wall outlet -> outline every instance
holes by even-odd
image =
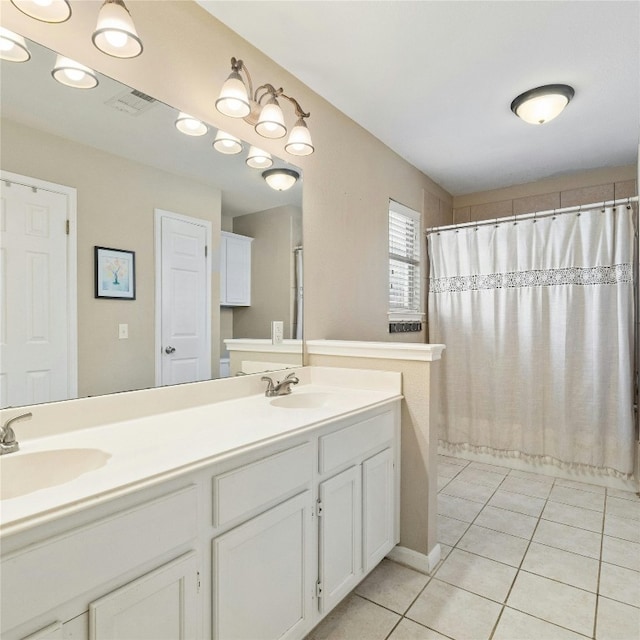
[[[128,339],[128,324],[119,324],[119,326],[118,335],[119,339]]]
[[[272,329],[271,333],[272,337],[272,344],[282,344],[283,340],[284,327],[283,326],[283,321],[272,321]]]

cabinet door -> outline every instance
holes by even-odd
[[[363,462],[362,469],[363,493],[363,559],[364,571],[367,572],[374,568],[394,546],[394,475],[392,450],[389,448]]]
[[[222,237],[223,248],[221,255],[223,262],[221,266],[221,275],[223,279],[221,286],[222,297],[221,304],[233,306],[249,306],[251,302],[251,238],[229,234]]]
[[[90,604],[89,610],[90,640],[165,640],[186,640],[196,637],[197,621],[197,571],[196,554],[191,552],[157,569]]]
[[[362,573],[361,560],[361,474],[359,465],[350,468],[319,485],[320,503],[319,508],[320,538],[320,608],[323,613],[331,609],[355,587]]]
[[[308,630],[314,583],[313,563],[314,559],[311,535],[311,492],[306,491],[237,527],[213,540],[213,624],[215,640],[274,640],[278,638],[300,638]]]
[[[58,621],[28,636],[23,638],[23,640],[63,640],[63,624]]]

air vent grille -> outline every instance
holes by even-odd
[[[104,104],[133,116],[137,116],[151,108],[157,101],[153,98],[135,89],[133,90],[128,90],[113,97]]]

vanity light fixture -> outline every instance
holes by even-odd
[[[300,176],[296,171],[284,168],[274,168],[263,172],[262,176],[271,188],[278,191],[284,191],[290,189],[296,183]]]
[[[32,57],[27,47],[24,37],[21,36],[5,28],[0,27],[0,59],[15,62],[26,62]]]
[[[221,130],[218,130],[213,145],[214,148],[221,153],[231,155],[236,154],[241,152],[243,147],[240,139]]]
[[[246,159],[246,163],[249,167],[257,169],[267,169],[273,165],[273,162],[271,154],[260,149],[254,146],[251,146]]]
[[[574,89],[568,85],[560,84],[554,84],[538,87],[525,92],[515,98],[511,104],[511,111],[526,122],[532,124],[543,124],[557,117],[564,109],[573,97],[575,93]]]
[[[200,136],[205,135],[208,131],[208,126],[201,121],[183,112],[179,112],[178,117],[175,122],[175,125],[178,130],[183,133],[190,136]]]
[[[49,23],[59,23],[67,21],[70,17],[72,12],[68,0],[11,0],[12,4],[19,10],[25,14],[37,20]]]
[[[93,44],[103,52],[116,58],[131,58],[136,57],[142,53],[143,45],[136,31],[131,15],[122,0],[105,0],[98,15],[97,25],[92,37]]]
[[[282,88],[277,89],[269,83],[263,84],[254,91],[251,77],[243,61],[232,57],[231,62],[232,71],[223,85],[215,106],[219,112],[230,117],[241,118],[253,126],[256,132],[263,137],[273,139],[285,137],[287,131],[282,110],[277,98],[284,98],[294,106],[297,119],[284,150],[291,154],[302,156],[311,154],[314,150],[308,129],[304,120],[311,115],[304,112],[297,101],[284,93]]]
[[[96,73],[91,69],[69,58],[57,54],[55,65],[51,73],[54,79],[64,85],[76,88],[85,89],[95,88],[99,82]]]

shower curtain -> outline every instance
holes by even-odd
[[[441,401],[439,420],[441,444],[450,451],[457,448],[517,456],[579,468],[586,466],[616,475],[630,475],[633,465],[633,210],[627,205],[533,219],[500,219],[497,223],[432,232],[427,238],[430,259],[429,304],[430,341],[447,345],[441,365]]]

